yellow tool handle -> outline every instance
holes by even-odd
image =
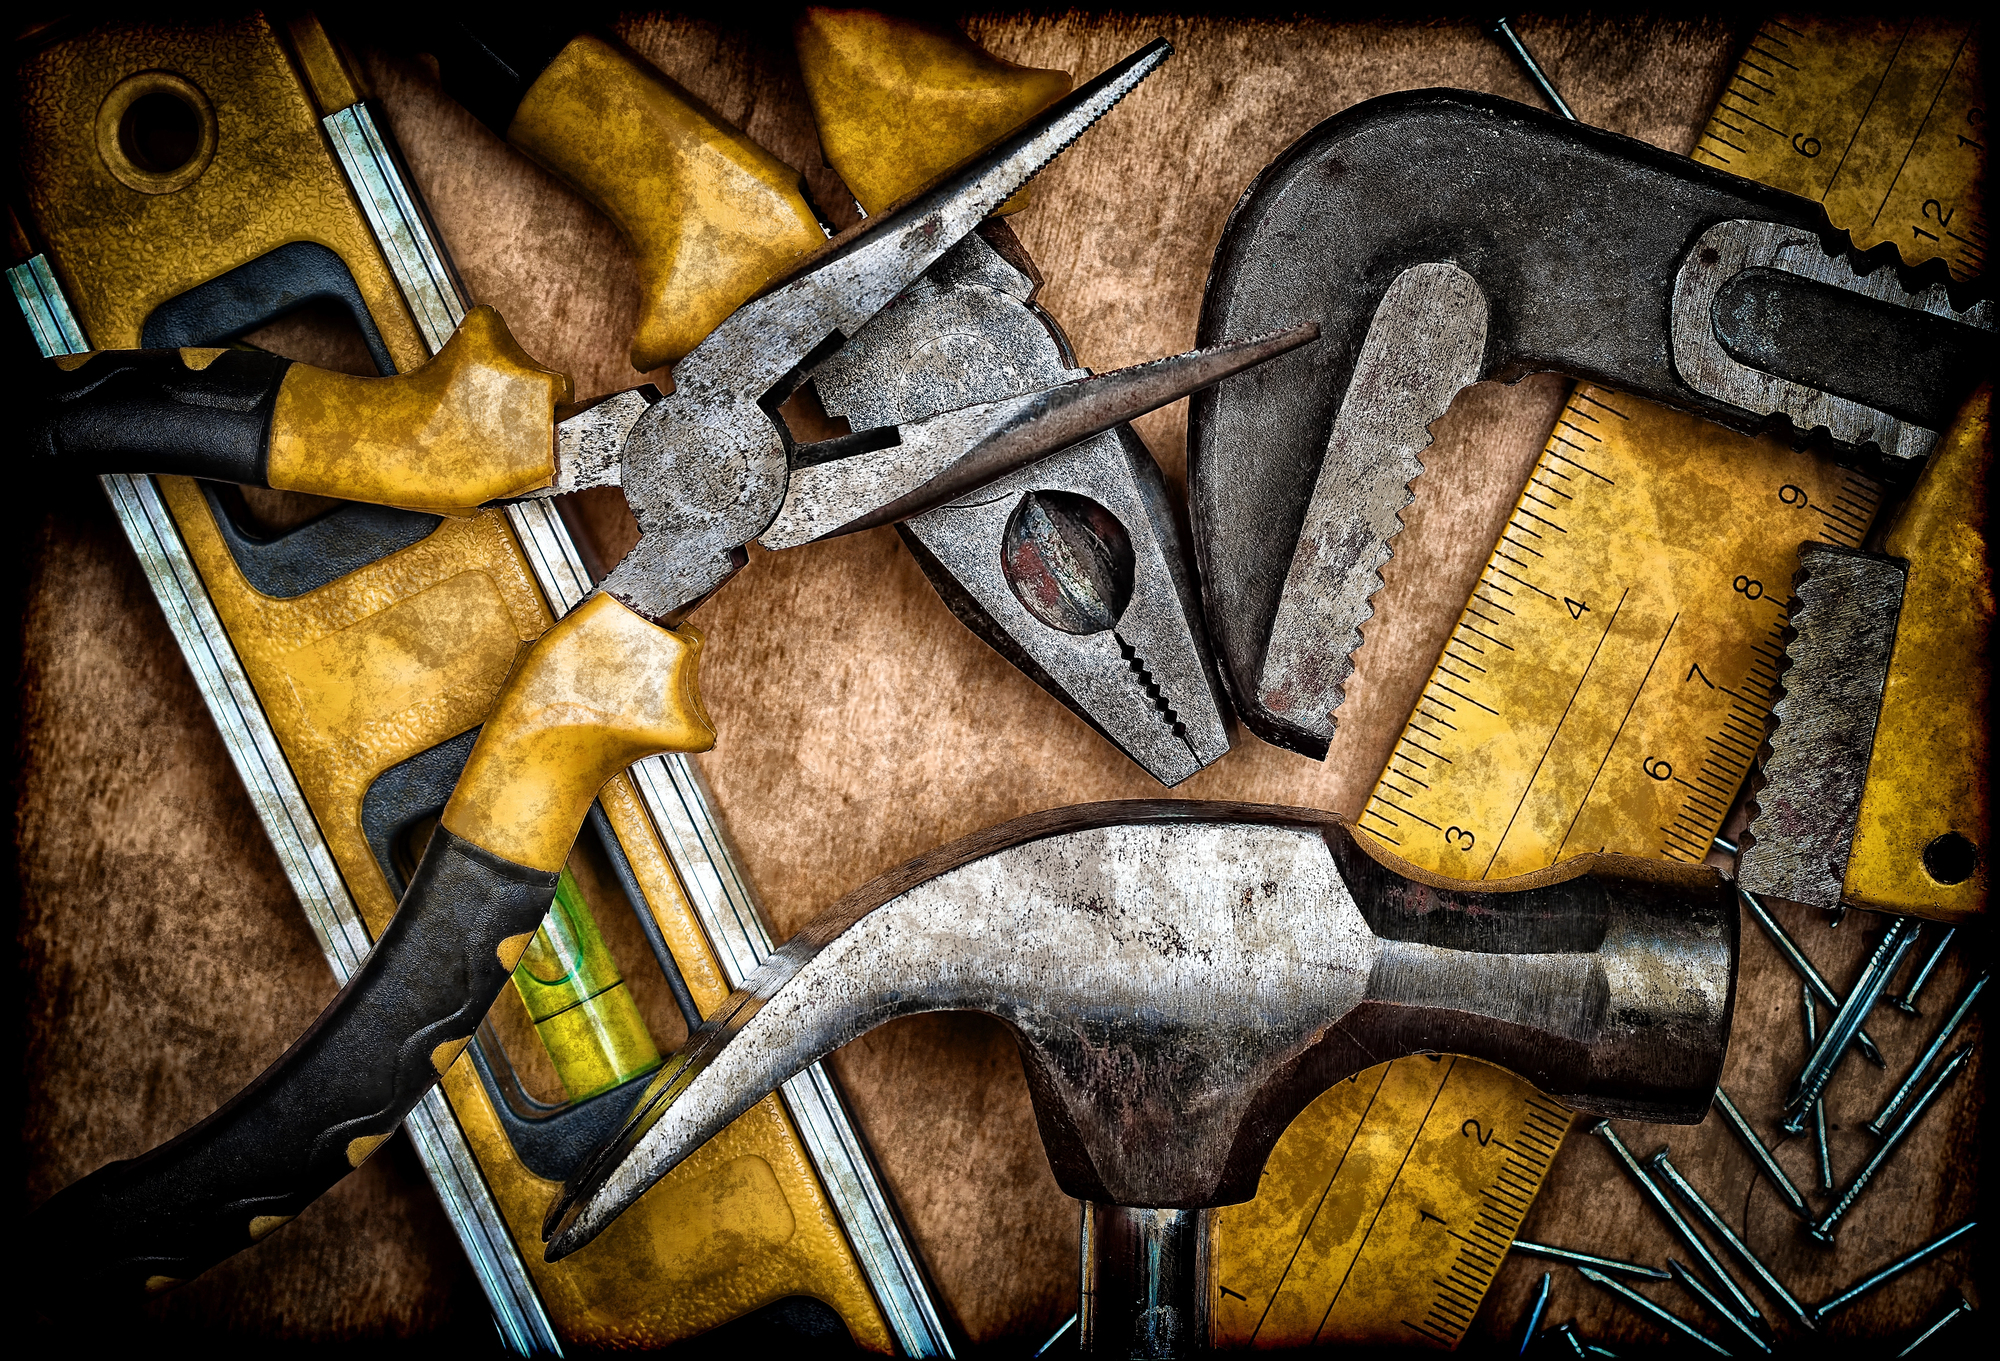
[[[703,637],[689,625],[673,631],[652,624],[607,595],[593,596],[539,639],[503,687],[440,821],[454,835],[515,863],[552,872],[561,870],[592,801],[605,783],[636,760],[665,751],[698,752],[712,748],[716,737],[700,698],[695,674]]]
[[[554,410],[571,396],[570,380],[539,365],[518,346],[494,308],[475,307],[436,357],[411,373],[387,378],[360,378],[294,364],[286,375],[272,416],[267,479],[270,487],[446,514],[468,514],[484,503],[547,487],[554,478]]]
[[[799,175],[630,50],[586,33],[569,41],[529,87],[506,131],[506,140],[576,189],[616,225],[636,255],[641,285],[641,319],[630,350],[634,369],[647,372],[685,356],[728,315],[768,282],[825,241],[824,233],[799,187]]]

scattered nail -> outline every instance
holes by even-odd
[[[1590,1266],[1597,1269],[1649,1280],[1664,1281],[1671,1279],[1670,1273],[1660,1269],[1584,1253],[1568,1249],[1515,1239],[1510,1250],[1524,1255],[1582,1266]]]
[[[1603,1139],[1649,1199],[1665,1218],[1704,1271],[1739,1307],[1743,1315],[1761,1322],[1761,1315],[1654,1180],[1648,1176],[1635,1157],[1612,1130],[1608,1121],[1600,1119],[1589,1131]]]
[[[1976,1228],[1978,1220],[1969,1220],[1857,1282],[1844,1291],[1817,1306],[1813,1311],[1816,1320],[1823,1321],[1832,1313],[1858,1299],[1904,1272],[1930,1259]]]
[[[1033,1354],[1031,1361],[1037,1361],[1046,1353],[1066,1334],[1078,1323],[1080,1315],[1073,1313]]]
[[[1673,1331],[1694,1341],[1723,1356],[1734,1355],[1729,1350],[1661,1306],[1635,1291],[1590,1268],[1579,1268],[1580,1272],[1587,1280],[1616,1295],[1637,1310],[1663,1324]]]
[[[1962,1316],[1974,1312],[1974,1308],[1961,1292],[1957,1301],[1942,1317],[1932,1324],[1897,1355],[1898,1360],[1915,1352],[1931,1338]]]
[[[1558,113],[1569,121],[1577,121],[1576,116],[1514,30],[1508,17],[1501,17],[1491,23],[1491,30],[1508,47],[1531,80]]]
[[[1738,1332],[1758,1350],[1769,1355],[1770,1347],[1751,1327],[1718,1299],[1689,1270],[1676,1260],[1669,1258],[1669,1266],[1679,1283],[1692,1294],[1714,1315]]]
[[[1525,1355],[1529,1346],[1534,1339],[1547,1305],[1551,1288],[1551,1273],[1545,1272],[1521,1333],[1521,1341],[1516,1355]]]
[[[1810,1223],[1813,1213],[1801,1194],[1793,1185],[1770,1151],[1728,1095],[1718,1086],[1714,1104],[1758,1163],[1762,1172],[1799,1216]]]
[[[1779,925],[1755,896],[1739,888],[1738,895],[1778,950],[1804,981],[1825,1004],[1837,1010],[1842,1002],[1791,938]],[[1871,1037],[1863,1030],[1857,1030],[1855,1043],[1869,1060],[1879,1067],[1886,1067],[1886,1062]]]
[[[1814,1101],[1810,1106],[1821,1191],[1830,1192],[1834,1187],[1827,1136],[1824,1097]],[[1815,1051],[1819,1037],[1817,1024],[1816,1005],[1810,987],[1802,984],[1801,988],[1806,1046],[1809,1054]]]
[[[1969,984],[1956,1007],[1877,1116],[1864,1127],[1871,1133],[1881,1137],[1889,1122],[1966,1016],[1990,977],[1990,971],[1981,973]]]
[[[1914,923],[1908,918],[1894,918],[1877,944],[1854,987],[1840,1005],[1784,1103],[1789,1114],[1780,1127],[1790,1134],[1803,1131],[1811,1104],[1820,1097],[1848,1046],[1915,939]]]
[[[1954,940],[1957,928],[1953,927],[1946,930],[1902,994],[1891,1000],[1898,1009],[1908,1014],[1919,1014],[1914,1002]]]
[[[1648,1164],[1709,1228],[1739,1260],[1771,1297],[1809,1329],[1816,1326],[1811,1314],[1786,1288],[1673,1165],[1666,1150],[1660,1150]]]
[[[1845,1214],[1900,1143],[1904,1136],[1926,1112],[1943,1090],[1969,1061],[1975,1047],[1967,1043],[1949,1058],[1929,1085],[1887,1135],[1832,1208],[1807,1232],[1821,1244],[1831,1245],[1833,1227]]]

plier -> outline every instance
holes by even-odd
[[[490,309],[475,311],[433,363],[402,379],[352,379],[246,351],[114,352],[50,362],[30,449],[92,471],[183,472],[460,514],[488,501],[620,483],[643,537],[595,591],[529,648],[501,692],[398,910],[361,970],[279,1061],[207,1119],[139,1159],[108,1165],[64,1190],[34,1212],[29,1238],[52,1279],[131,1294],[168,1288],[271,1233],[370,1155],[465,1048],[547,912],[563,865],[598,788],[630,763],[656,753],[706,751],[716,738],[695,682],[703,638],[686,617],[746,564],[750,541],[781,548],[893,521],[951,501],[1002,474],[1316,338],[1316,327],[1297,328],[820,444],[796,445],[775,410],[821,362],[1167,58],[1172,47],[1156,40],[900,206],[848,232],[732,314],[674,368],[672,394],[638,388],[551,423],[569,385],[522,354]]]

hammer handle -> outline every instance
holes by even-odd
[[[463,1050],[550,909],[563,864],[597,790],[632,761],[663,751],[706,751],[715,741],[695,684],[700,635],[653,626],[605,594],[587,600],[534,644],[498,697],[399,909],[362,967],[312,1025],[269,1069],[207,1119],[143,1157],[106,1166],[54,1196],[33,1214],[28,1228],[40,1269],[63,1290],[131,1296],[167,1289],[246,1247],[297,1215],[380,1146]]]

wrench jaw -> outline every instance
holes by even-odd
[[[1174,786],[1221,757],[1231,744],[1220,683],[1199,614],[1188,562],[1160,470],[1130,427],[1118,427],[898,527],[927,576],[960,621],[1164,784]],[[859,429],[908,421],[973,403],[998,400],[1082,374],[1054,322],[1031,301],[1038,282],[982,237],[969,237],[813,374],[823,407]],[[1081,634],[1054,627],[1022,604],[1024,585],[1005,563],[1008,525],[1028,494],[1038,492],[1085,498],[1116,521],[1131,554],[1131,590],[1110,626]]]

